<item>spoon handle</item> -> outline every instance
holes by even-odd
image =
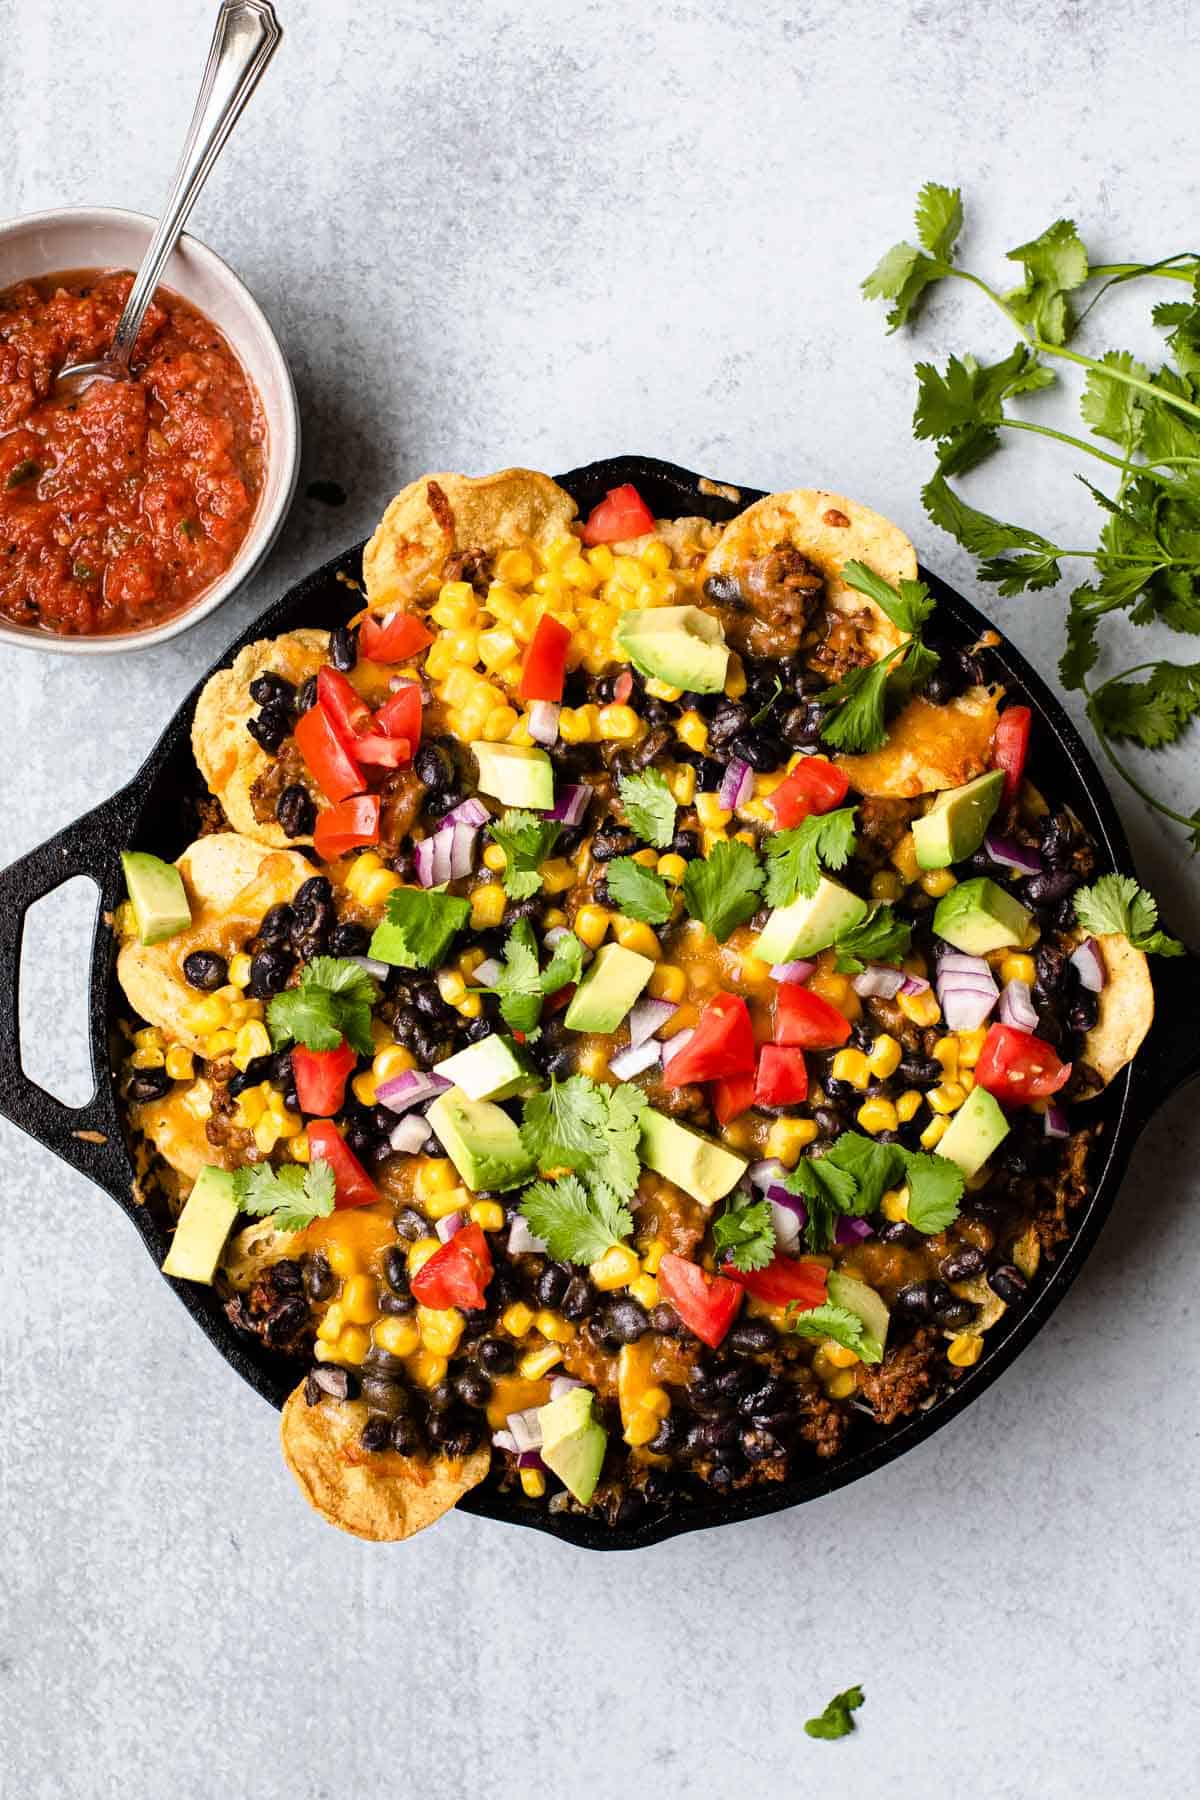
[[[227,138],[284,35],[269,0],[222,0],[196,105],[168,201],[140,267],[117,326],[109,359],[128,366],[146,310],[195,202]]]

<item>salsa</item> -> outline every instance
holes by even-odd
[[[105,354],[133,279],[131,274],[82,270],[22,282],[0,293],[0,618],[68,636],[143,629],[161,623],[187,607],[229,568],[250,526],[265,471],[266,426],[258,394],[217,326],[179,296],[159,287],[135,346],[132,382],[96,382],[83,396],[54,400],[54,382],[61,369]]]

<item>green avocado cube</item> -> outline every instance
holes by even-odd
[[[573,995],[564,1015],[564,1025],[571,1030],[601,1034],[613,1033],[636,1001],[653,973],[655,965],[651,959],[615,943],[607,943],[601,947]]]
[[[532,1178],[535,1166],[523,1143],[516,1122],[494,1101],[472,1100],[457,1087],[440,1095],[427,1111],[428,1122],[465,1185],[473,1191],[511,1189]]]
[[[869,911],[867,902],[829,878],[822,876],[814,893],[773,910],[755,945],[755,956],[771,965],[812,957],[860,924]]]
[[[671,1181],[703,1205],[714,1205],[735,1187],[746,1171],[748,1161],[722,1145],[666,1116],[651,1109],[643,1115],[639,1155],[647,1167]]]
[[[470,746],[479,767],[479,791],[494,798],[507,807],[537,811],[550,811],[554,805],[554,787],[553,766],[547,753],[541,749],[498,743],[476,742]]]
[[[628,611],[621,615],[616,638],[640,673],[685,690],[698,693],[721,693],[725,686],[729,653],[719,618],[692,605]]]
[[[957,884],[939,901],[933,920],[934,933],[965,954],[983,956],[995,949],[1019,946],[1025,942],[1031,923],[1031,915],[1025,907],[991,879],[984,877]]]
[[[592,1415],[593,1395],[589,1388],[578,1387],[538,1409],[538,1420],[542,1434],[540,1454],[544,1463],[564,1484],[573,1497],[582,1504],[590,1502],[598,1481],[607,1445],[607,1432]]]
[[[890,1312],[885,1302],[874,1288],[855,1277],[831,1270],[827,1280],[828,1301],[854,1314],[862,1320],[865,1333],[862,1346],[863,1361],[873,1363],[881,1360],[890,1322]]]
[[[939,794],[926,813],[914,821],[912,828],[918,867],[928,870],[948,867],[973,855],[979,848],[999,804],[1004,782],[1004,771],[992,770],[964,785]]]
[[[977,1084],[971,1091],[962,1107],[954,1114],[948,1128],[935,1148],[935,1154],[952,1160],[967,1178],[976,1175],[1010,1131],[1010,1126],[1000,1106],[992,1094]]]
[[[175,866],[149,853],[124,851],[121,856],[129,900],[134,913],[140,942],[147,947],[166,940],[187,929],[192,924],[190,907],[179,870]]]
[[[449,1080],[473,1101],[490,1100],[497,1101],[536,1091],[542,1084],[531,1063],[511,1038],[502,1034],[494,1034],[433,1065],[433,1072]]]
[[[162,1267],[164,1275],[210,1285],[229,1233],[240,1209],[234,1194],[235,1178],[232,1172],[207,1165],[202,1169],[179,1215],[170,1246]]]

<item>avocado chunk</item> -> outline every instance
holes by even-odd
[[[641,993],[652,975],[655,965],[652,960],[615,943],[607,943],[600,948],[572,998],[564,1015],[564,1026],[575,1031],[609,1034],[616,1030]]]
[[[877,1291],[857,1278],[831,1270],[827,1282],[828,1301],[854,1314],[864,1323],[864,1334],[860,1354],[864,1362],[873,1363],[881,1361],[890,1321],[889,1309]]]
[[[1004,782],[1004,771],[997,769],[986,773],[958,788],[942,791],[924,815],[914,821],[912,828],[918,866],[927,870],[947,867],[972,855],[980,846],[998,806]]]
[[[938,902],[933,921],[933,932],[965,954],[981,956],[993,950],[1020,945],[1024,942],[1031,923],[1030,911],[989,878],[977,878],[957,885]]]
[[[971,1091],[962,1107],[953,1115],[950,1125],[935,1148],[935,1154],[946,1157],[957,1165],[965,1177],[970,1178],[977,1173],[1007,1135],[1011,1127],[994,1096],[977,1084]]]
[[[230,1230],[239,1212],[238,1202],[234,1196],[235,1180],[233,1172],[206,1165],[202,1169],[180,1213],[167,1255],[162,1266],[164,1274],[205,1284],[211,1283]]]
[[[450,1088],[429,1107],[426,1118],[465,1185],[473,1191],[511,1189],[532,1178],[534,1162],[523,1145],[517,1124],[496,1102],[471,1099],[458,1088]]]
[[[639,1156],[646,1166],[674,1183],[702,1204],[711,1206],[731,1191],[746,1172],[747,1160],[714,1141],[653,1110],[648,1110],[643,1114]]]
[[[542,1434],[541,1456],[544,1463],[563,1483],[575,1499],[582,1504],[590,1502],[597,1484],[607,1445],[607,1432],[592,1415],[593,1395],[589,1388],[578,1387],[537,1410]]]
[[[140,943],[148,946],[164,941],[187,929],[191,923],[191,911],[179,870],[173,865],[149,853],[124,851],[121,856],[129,900],[134,913]]]
[[[541,1086],[541,1081],[529,1060],[510,1037],[496,1033],[433,1065],[433,1072],[451,1081],[472,1101],[501,1100],[534,1092]]]
[[[699,693],[721,693],[725,686],[729,651],[719,619],[695,606],[680,606],[623,612],[617,630],[617,639],[639,672],[684,690]]]
[[[543,749],[498,743],[477,742],[470,746],[479,767],[479,792],[495,797],[503,806],[548,812],[554,805],[553,765]]]
[[[755,944],[755,955],[770,965],[811,957],[857,926],[868,914],[868,904],[861,898],[823,875],[814,894],[798,898],[785,906],[775,908]]]

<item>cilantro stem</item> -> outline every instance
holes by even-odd
[[[1137,795],[1156,812],[1192,830],[1196,829],[1196,820],[1173,809],[1154,797],[1134,776],[1117,756],[1107,735],[1092,715],[1092,723],[1102,750],[1113,768]],[[1090,701],[1094,690],[1087,690]],[[1106,687],[1110,683],[1104,682],[1100,688]],[[1138,665],[1139,669],[1152,665]]]
[[[1119,263],[1095,265],[1089,269],[1088,280],[1098,279],[1111,281],[1132,279],[1144,276],[1155,276],[1192,282],[1197,272],[1198,260],[1194,252],[1181,252],[1176,255],[1181,258],[1188,257],[1190,261],[1182,265],[1169,258],[1154,264],[1130,263]]]

